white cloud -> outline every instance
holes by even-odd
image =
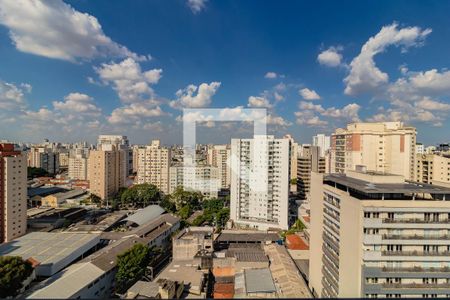
[[[31,90],[31,85],[27,84],[21,84],[19,88],[15,84],[5,82],[0,79],[0,110],[17,110],[25,107],[26,103],[24,97],[24,93],[29,93]]]
[[[263,97],[254,96],[250,96],[248,99],[248,106],[251,107],[269,108],[273,107],[272,106],[267,98]]]
[[[420,72],[412,75],[409,79],[410,85],[418,91],[424,93],[428,92],[429,93],[450,94],[450,71],[446,71],[442,72],[442,73],[435,69],[424,72]]]
[[[99,116],[102,110],[96,106],[93,102],[91,97],[85,94],[79,93],[75,93],[71,93],[64,98],[65,101],[63,102],[54,101],[53,104],[54,108],[57,110],[70,113],[82,113],[89,114],[95,116]]]
[[[416,103],[416,106],[423,109],[429,110],[442,111],[446,111],[450,110],[450,104],[437,101],[431,99],[427,97],[424,97],[424,98]]]
[[[334,118],[345,119],[353,122],[357,122],[361,121],[358,114],[361,107],[357,104],[356,103],[352,103],[347,105],[340,109],[333,107],[326,109],[324,112],[320,113],[324,116],[328,116]]]
[[[212,101],[212,97],[214,96],[221,84],[220,82],[212,82],[209,84],[203,83],[198,86],[192,84],[187,86],[185,89],[181,89],[176,92],[177,100],[170,101],[170,105],[175,108],[181,108],[185,107],[190,108],[197,108],[206,107],[210,105]]]
[[[280,116],[279,116],[272,114],[268,114],[267,117],[267,124],[269,125],[273,125],[283,127],[287,127],[292,125],[291,122],[287,121],[283,118]]]
[[[274,72],[267,72],[264,77],[268,79],[276,79],[278,76],[278,74]]]
[[[100,67],[94,68],[97,73],[104,84],[112,84],[113,88],[117,92],[120,99],[123,103],[130,103],[148,99],[154,97],[154,92],[150,85],[158,83],[158,82],[162,76],[162,69],[155,69],[143,72],[138,62],[137,62],[132,58],[128,58],[119,63],[112,62],[108,64],[104,62]]]
[[[311,111],[310,111],[304,110],[306,111],[301,111],[295,112],[296,119],[296,123],[299,125],[307,125],[311,127],[321,127],[325,126],[329,123],[328,122],[324,120],[322,120]]]
[[[165,114],[159,106],[155,106],[153,102],[148,102],[132,103],[128,105],[114,109],[109,117],[107,117],[108,122],[112,124],[140,124],[144,122],[147,118],[158,117],[165,115]]]
[[[322,65],[324,65],[330,67],[336,67],[340,65],[342,60],[342,54],[338,51],[342,51],[342,47],[331,47],[326,50],[320,53],[317,58],[318,62]]]
[[[300,90],[299,89],[299,93],[302,98],[306,100],[318,100],[322,98],[316,93],[316,91],[308,89],[309,88],[304,88]]]
[[[350,65],[350,73],[344,80],[346,85],[345,94],[350,95],[357,95],[368,92],[376,92],[382,86],[388,82],[388,74],[383,72],[375,65],[374,56],[385,51],[387,47],[394,45],[403,47],[401,51],[406,51],[407,47],[420,46],[423,42],[427,35],[431,33],[431,29],[427,29],[423,30],[418,27],[409,27],[398,29],[398,24],[395,23],[388,26],[384,26],[375,36],[370,38],[363,46],[359,55],[353,59]]]
[[[35,0],[0,0],[0,23],[9,28],[9,34],[15,46],[19,51],[52,58],[73,61],[80,59],[90,60],[96,57],[131,57],[137,60],[148,60],[146,56],[140,56],[132,52],[125,47],[113,41],[105,35],[99,22],[94,16],[77,11],[69,5],[60,0],[43,1]]]
[[[206,4],[207,0],[187,0],[187,4],[190,8],[194,14],[196,14],[200,12],[206,8]]]

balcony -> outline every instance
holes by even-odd
[[[431,220],[420,219],[414,218],[416,219],[393,219],[385,218],[387,219],[383,219],[383,223],[412,223],[431,224],[446,224],[450,223],[450,219],[438,220],[434,219],[436,220],[430,219]]]
[[[400,283],[385,283],[381,284],[383,288],[390,289],[411,289],[409,288],[416,289],[414,288],[420,289],[424,289],[422,288],[429,289],[436,289],[443,288],[447,289],[450,288],[450,283]]]
[[[391,272],[395,273],[404,272],[412,272],[431,273],[445,273],[450,272],[450,267],[432,268],[434,267],[426,268],[421,267],[417,266],[414,266],[416,267],[402,268],[397,268],[383,267],[382,270],[384,272]]]
[[[449,256],[450,252],[448,251],[439,251],[441,252],[433,251],[382,251],[382,255],[385,256]]]
[[[400,235],[388,234],[384,234],[382,237],[383,240],[448,240],[450,239],[450,235],[439,235],[433,236],[413,235]]]

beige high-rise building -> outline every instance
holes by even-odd
[[[302,151],[300,151],[300,154],[297,159],[297,172],[296,176],[297,180],[297,194],[301,200],[307,199],[309,197],[310,189],[311,172],[325,173],[325,158],[320,156],[321,148],[317,146],[306,145],[302,147]]]
[[[440,185],[446,186],[450,186],[450,156],[447,154],[439,154],[417,154],[416,170],[415,175],[415,181],[424,183]]]
[[[13,144],[0,144],[0,223],[1,227],[0,232],[0,243],[8,242],[25,234],[27,227],[27,158],[19,151],[15,151]]]
[[[88,166],[88,160],[84,155],[80,154],[79,154],[69,158],[68,171],[68,176],[70,179],[81,180],[87,180]]]
[[[59,170],[59,153],[53,151],[52,149],[45,146],[36,146],[31,148],[28,153],[28,166],[31,167],[42,168],[50,174],[56,174]]]
[[[348,125],[346,129],[337,129],[331,138],[331,173],[344,173],[348,170],[355,170],[356,166],[361,165],[366,166],[367,170],[403,175],[406,179],[413,180],[414,176],[415,163],[416,129],[413,127],[405,127],[402,122],[383,122],[381,123],[352,123]]]
[[[90,185],[90,191],[102,199],[109,199],[117,193],[120,187],[126,187],[127,166],[124,162],[127,158],[127,153],[123,150],[117,150],[114,145],[103,145],[100,150],[94,150],[90,151],[88,162],[88,178]]]
[[[208,149],[208,153],[207,160],[208,165],[218,168],[221,182],[221,188],[230,188],[231,180],[231,173],[230,166],[228,162],[231,155],[231,149],[230,145],[214,145]]]
[[[282,138],[288,139],[290,142],[290,167],[289,165],[290,171],[290,178],[296,178],[297,176],[297,169],[298,157],[300,149],[298,143],[295,142],[291,135],[287,134]]]
[[[330,298],[342,297],[401,298],[422,298],[447,297],[450,293],[449,275],[450,269],[450,188],[424,184],[416,184],[405,181],[404,176],[365,171],[360,172],[350,171],[345,174],[334,174],[326,175],[312,172],[311,203],[309,282],[311,290],[317,297]]]
[[[149,183],[155,185],[165,194],[169,194],[169,170],[171,158],[171,153],[170,148],[162,147],[159,140],[153,140],[150,145],[143,149],[139,148],[138,150],[137,176],[136,180],[138,184]]]

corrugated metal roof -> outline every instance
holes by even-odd
[[[149,222],[164,213],[165,211],[163,208],[158,205],[150,205],[138,211],[137,211],[132,215],[128,217],[123,220],[124,222],[138,224],[136,225],[140,226]]]
[[[267,267],[262,269],[245,269],[245,284],[247,293],[261,293],[259,292],[267,293],[271,293],[276,292],[276,290],[270,270]]]

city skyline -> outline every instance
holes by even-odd
[[[160,139],[163,144],[182,144],[182,108],[231,108],[236,112],[249,107],[267,107],[269,115],[269,133],[281,137],[288,132],[301,143],[311,143],[311,137],[318,133],[329,134],[353,121],[386,121],[399,118],[418,129],[417,141],[426,144],[448,143],[450,76],[446,56],[450,48],[446,3],[429,2],[361,3],[330,3],[322,11],[319,3],[269,2],[263,7],[252,2],[191,0],[187,1],[147,1],[119,2],[57,1],[49,2],[0,0],[0,54],[2,61],[0,72],[0,137],[13,141],[38,142],[47,137],[52,141],[71,142],[86,140],[93,143],[99,134],[126,134],[134,144],[146,144],[153,139]],[[229,143],[231,138],[248,138],[252,127],[225,124],[212,127],[207,125],[199,128],[199,143]],[[30,20],[31,25],[18,20]]]

